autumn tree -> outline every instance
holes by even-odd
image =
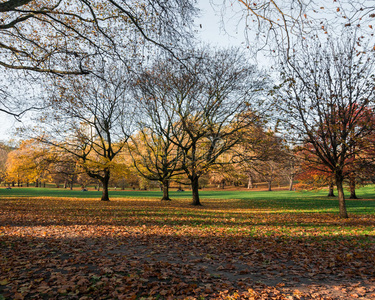
[[[145,122],[140,120],[138,123],[141,127],[135,136],[133,135],[129,144],[128,150],[133,160],[133,163],[137,171],[146,179],[160,182],[163,190],[163,196],[161,200],[171,200],[169,196],[169,187],[171,178],[181,173],[182,170],[180,161],[182,156],[181,150],[152,125],[149,127]],[[164,127],[160,122],[164,123],[162,119],[157,120],[161,126],[162,125],[164,134],[168,135],[169,137],[172,131],[173,124],[166,122],[167,123]],[[155,116],[160,116],[160,111],[155,107],[153,111],[147,111]]]
[[[156,62],[141,82],[144,98],[158,98],[160,103],[163,107],[164,118],[169,119],[173,126],[168,134],[157,122],[158,130],[180,150],[182,154],[181,166],[191,184],[193,196],[193,205],[200,205],[199,194],[199,178],[208,171],[210,167],[217,163],[220,156],[234,146],[239,140],[239,133],[241,129],[251,125],[257,120],[257,100],[261,99],[262,89],[265,84],[264,75],[257,71],[256,67],[248,64],[244,54],[237,49],[233,49],[210,51],[206,49],[205,51],[193,53],[192,58],[185,63],[189,68],[182,68],[167,60]]]
[[[236,148],[234,148],[234,161],[244,169],[243,172],[247,173],[249,180],[248,188],[253,185],[253,180],[255,176],[261,180],[267,182],[268,190],[271,191],[273,181],[277,179],[282,179],[283,175],[283,170],[289,158],[286,146],[281,137],[277,136],[272,130],[266,129],[262,126],[259,125],[248,128],[243,131],[242,139]]]
[[[17,149],[14,150],[9,153],[6,165],[7,169],[7,175],[6,177],[9,182],[16,182],[18,186],[23,183],[35,182],[35,187],[41,186],[42,182],[46,182],[50,174],[49,169],[50,164],[53,159],[48,148],[40,144],[34,140],[24,140]]]
[[[6,163],[8,158],[8,154],[12,151],[12,147],[9,145],[3,142],[0,142],[0,183],[4,181],[6,177]]]
[[[51,95],[51,99],[54,103],[54,109],[44,114],[40,120],[43,132],[36,132],[38,139],[76,157],[81,168],[91,177],[100,181],[103,187],[102,201],[109,201],[108,186],[112,167],[115,159],[122,150],[130,134],[131,115],[133,108],[128,98],[129,78],[126,70],[116,68],[114,64],[102,69],[101,77],[93,76],[72,77],[61,79]]]
[[[29,103],[23,106],[13,106],[13,100],[19,98],[11,95],[15,91],[8,87],[10,81],[14,81],[26,78],[33,82],[37,74],[52,74],[56,75],[75,74],[87,74],[93,70],[92,58],[96,60],[105,56],[109,52],[113,52],[127,64],[126,55],[129,51],[129,44],[135,48],[151,45],[172,53],[176,47],[184,43],[185,38],[190,35],[189,31],[192,18],[195,13],[194,3],[189,0],[156,1],[152,0],[136,1],[96,0],[92,1],[78,0],[69,1],[65,0],[8,0],[0,2],[0,70],[5,71],[11,78],[0,82],[0,111],[19,117],[33,106]]]
[[[300,142],[316,161],[325,165],[330,171],[334,177],[338,192],[340,216],[344,218],[348,218],[343,190],[343,183],[354,157],[362,150],[358,146],[363,139],[371,134],[374,128],[372,118],[374,95],[374,63],[372,57],[373,53],[357,45],[363,45],[362,40],[350,32],[344,32],[340,40],[330,38],[326,41],[315,40],[309,43],[302,41],[300,50],[295,52],[288,64],[284,64],[282,76],[284,81],[277,98],[276,106],[279,112],[283,114],[284,122],[295,134],[295,140]]]

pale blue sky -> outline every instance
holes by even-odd
[[[197,26],[198,36],[204,42],[216,46],[246,46],[243,28],[237,28],[237,24],[239,20],[239,16],[235,14],[232,10],[227,10],[225,20],[225,29],[226,33],[222,27],[222,20],[220,11],[222,7],[218,5],[213,7],[212,6],[209,0],[199,0],[198,5],[202,12],[202,16],[194,22]],[[6,141],[15,137],[14,132],[15,127],[22,125],[13,118],[5,114],[0,112],[0,140]],[[217,3],[222,3],[222,0],[216,0]]]

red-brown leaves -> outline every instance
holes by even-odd
[[[187,202],[180,200],[165,204],[155,200],[121,200],[105,203],[94,200],[73,200],[39,199],[35,200],[0,200],[0,231],[0,296],[13,299],[152,299],[340,299],[370,299],[375,296],[375,259],[374,232],[375,216],[356,215],[347,221],[330,214],[286,213],[246,209],[242,203],[207,200],[205,207],[198,209],[191,208]]]

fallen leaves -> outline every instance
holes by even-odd
[[[207,201],[206,208],[195,210],[182,201],[165,204],[158,201],[113,201],[109,203],[84,200],[41,200],[37,202],[33,200],[1,200],[0,226],[0,295],[6,298],[17,299],[156,299],[338,299],[370,299],[375,292],[375,261],[374,216],[358,215],[344,222],[331,214],[284,213],[264,213],[234,205],[230,208]]]

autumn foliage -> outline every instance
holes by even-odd
[[[43,199],[1,199],[0,230],[1,255],[0,266],[0,294],[7,299],[51,298],[64,299],[142,299],[321,299],[358,298],[369,299],[375,296],[374,269],[375,258],[374,228],[375,220],[373,215],[357,215],[349,220],[342,220],[331,214],[302,213],[297,210],[287,212],[282,206],[271,208],[271,204],[260,207],[255,201],[206,200],[205,208],[197,209],[190,206],[187,199],[165,203],[158,200],[118,200],[107,202],[88,200],[47,198]]]

